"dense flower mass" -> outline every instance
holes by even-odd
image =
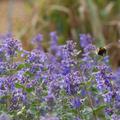
[[[75,43],[72,41],[68,41],[63,45],[58,45],[58,37],[56,32],[50,32],[50,40],[51,40],[49,48],[47,52],[44,51],[41,44],[43,40],[43,35],[39,34],[34,38],[32,42],[38,46],[31,51],[27,51],[23,49],[20,41],[13,38],[11,34],[0,38],[1,39],[0,52],[0,111],[1,117],[7,116],[7,120],[11,119],[14,120],[119,120],[120,118],[120,72],[119,68],[116,72],[113,72],[109,64],[109,56],[100,56],[96,54],[97,48],[93,45],[94,39],[90,35],[82,34],[80,36],[80,47],[83,49],[80,51],[78,50]]]

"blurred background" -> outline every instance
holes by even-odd
[[[44,48],[47,48],[48,44],[49,36],[49,32],[53,31],[57,31],[57,33],[59,36],[59,40],[61,44],[65,42],[68,39],[72,39],[77,42],[79,43],[79,34],[82,33],[90,33],[96,39],[96,43],[95,44],[99,47],[109,43],[118,41],[120,38],[120,0],[0,0],[0,34],[6,33],[8,32],[12,32],[15,37],[21,39],[23,44],[23,46],[26,50],[30,50],[34,47],[31,44],[31,39],[36,35],[41,32],[44,36],[44,40],[43,44]],[[114,67],[115,68],[120,65],[120,46],[117,45],[119,44],[114,44],[109,51],[109,52],[111,56],[111,60]]]

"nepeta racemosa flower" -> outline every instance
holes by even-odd
[[[18,51],[21,51],[22,49],[21,43],[19,41],[12,38],[6,38],[6,39],[3,44],[4,44],[4,48],[6,52],[6,57],[8,57],[16,55],[17,50]]]
[[[36,45],[37,45],[37,49],[42,50],[42,48],[41,43],[43,39],[43,35],[41,34],[39,34],[33,38],[32,43]]]
[[[57,50],[58,44],[58,38],[56,32],[52,32],[50,33],[51,41],[50,46],[51,50],[55,52]]]
[[[93,43],[94,39],[88,34],[80,34],[80,46],[84,48]]]
[[[0,110],[5,111],[13,117],[13,119],[32,119],[36,120],[41,119],[70,120],[84,120],[113,119],[119,119],[120,107],[120,94],[119,79],[120,81],[119,73],[119,69],[115,74],[112,70],[109,64],[109,58],[106,56],[98,56],[95,52],[97,48],[93,45],[94,39],[90,35],[80,34],[80,41],[83,51],[77,50],[76,45],[72,40],[68,41],[63,45],[58,45],[58,37],[56,32],[51,32],[50,35],[51,42],[50,43],[50,49],[46,52],[42,49],[42,45],[43,36],[40,34],[33,38],[33,42],[38,46],[31,51],[27,51],[22,48],[20,41],[16,40],[10,35],[1,38],[3,41],[0,47]]]

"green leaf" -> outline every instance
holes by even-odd
[[[30,67],[30,64],[26,63],[18,65],[17,70],[21,70],[21,69],[26,67]]]
[[[15,83],[15,87],[18,88],[24,88],[24,86],[23,85],[19,83]]]
[[[20,70],[26,66],[24,64],[20,64],[17,68],[17,70]]]
[[[24,74],[25,76],[29,76],[32,77],[34,75],[32,74],[28,71],[27,70]]]
[[[10,97],[10,95],[6,95],[4,96],[0,96],[0,99],[9,99]]]
[[[34,87],[30,88],[26,88],[26,92],[31,93],[34,89]]]
[[[103,110],[104,110],[104,108],[108,105],[104,104],[102,105],[101,105],[93,109],[93,112],[98,113]]]
[[[83,111],[84,115],[88,115],[88,114],[92,113],[92,108],[87,106],[86,106]]]
[[[96,86],[97,85],[93,85],[90,89],[92,92],[97,94],[98,92],[98,90]]]

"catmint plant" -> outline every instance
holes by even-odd
[[[42,48],[42,44],[43,38],[42,34],[38,34],[37,36],[32,39],[32,43],[36,46],[33,50],[29,51],[23,49],[20,41],[15,39],[12,35],[8,35],[1,37],[0,54],[0,113],[2,117],[4,112],[7,119],[16,120],[120,120],[120,91],[119,82],[120,78],[119,69],[113,72],[113,71],[109,63],[109,56],[107,55],[99,56],[96,51],[97,51],[97,47],[93,44],[95,40],[88,34],[80,34],[80,46],[81,50],[78,50],[75,43],[71,40],[67,41],[66,44],[60,45],[58,43],[59,38],[56,32],[50,32],[50,43],[47,52]]]

